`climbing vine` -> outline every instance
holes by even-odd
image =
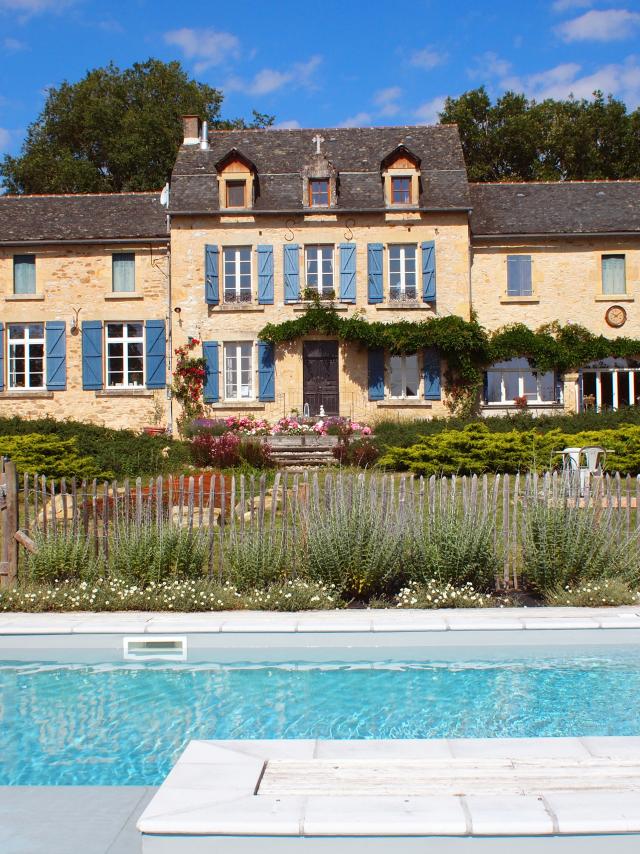
[[[490,333],[474,319],[467,321],[454,315],[418,321],[399,320],[391,322],[369,321],[359,311],[349,317],[341,317],[332,305],[321,305],[317,300],[300,317],[277,324],[267,324],[260,333],[261,340],[285,345],[310,334],[321,334],[336,337],[340,340],[358,343],[367,348],[381,348],[392,354],[410,354],[429,347],[435,348],[447,362],[445,388],[450,408],[457,414],[465,414],[473,404],[482,383],[482,371],[493,363],[519,357],[526,357],[534,369],[544,372],[554,370],[560,375],[606,357],[635,358],[640,357],[640,339],[621,337],[611,339],[593,333],[578,324],[561,325],[554,322],[533,330],[523,324],[512,324]]]

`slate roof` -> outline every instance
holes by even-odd
[[[160,202],[160,193],[147,193],[91,194],[65,195],[0,195],[0,243],[88,240],[108,240],[146,238],[167,238],[166,209]]]
[[[474,236],[486,235],[587,234],[640,232],[640,181],[602,181],[533,183],[470,184],[472,206],[471,229]]]
[[[258,172],[258,193],[254,206],[254,211],[303,211],[302,169],[310,163],[316,148],[311,139],[318,133],[325,139],[320,148],[338,172],[338,199],[334,209],[341,210],[381,209],[385,207],[381,174],[381,160],[402,143],[420,159],[421,183],[419,207],[449,210],[469,209],[470,205],[465,165],[457,127],[453,125],[403,127],[318,129],[276,129],[213,131],[209,133],[210,149],[203,151],[197,145],[181,146],[172,175],[170,208],[172,212],[200,212],[215,213],[219,211],[218,186],[215,164],[233,147],[256,165]]]

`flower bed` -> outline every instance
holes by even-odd
[[[370,436],[373,432],[370,427],[342,416],[332,416],[320,419],[305,418],[292,415],[281,418],[274,424],[265,419],[257,419],[250,414],[249,416],[231,416],[219,419],[197,418],[191,423],[191,432],[195,434],[208,432],[218,436],[228,432],[248,436],[277,436],[286,435],[335,436],[343,440],[357,434],[361,436]]]

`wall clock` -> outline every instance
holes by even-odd
[[[627,317],[626,311],[623,306],[613,305],[608,308],[605,314],[605,319],[608,325],[614,328],[620,328],[625,324]]]

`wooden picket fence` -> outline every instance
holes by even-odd
[[[407,513],[423,517],[451,501],[458,502],[464,513],[494,520],[494,544],[501,557],[502,573],[496,581],[499,588],[519,588],[519,550],[524,536],[526,511],[532,500],[584,508],[608,509],[620,514],[628,537],[640,531],[640,478],[610,474],[592,478],[581,486],[578,478],[567,479],[559,472],[423,478],[407,474],[394,474],[306,471],[301,473],[277,472],[270,487],[265,476],[207,474],[105,482],[65,479],[58,480],[26,474],[19,481],[13,464],[5,460],[0,485],[0,508],[3,536],[0,569],[0,584],[13,584],[18,577],[19,546],[32,553],[39,538],[61,535],[90,539],[95,554],[108,554],[110,538],[125,526],[170,525],[201,531],[209,538],[209,577],[225,578],[225,544],[247,533],[268,535],[277,530],[295,536],[304,517],[312,523],[315,515],[329,510],[338,499],[350,501],[359,489],[372,504],[401,519]]]

